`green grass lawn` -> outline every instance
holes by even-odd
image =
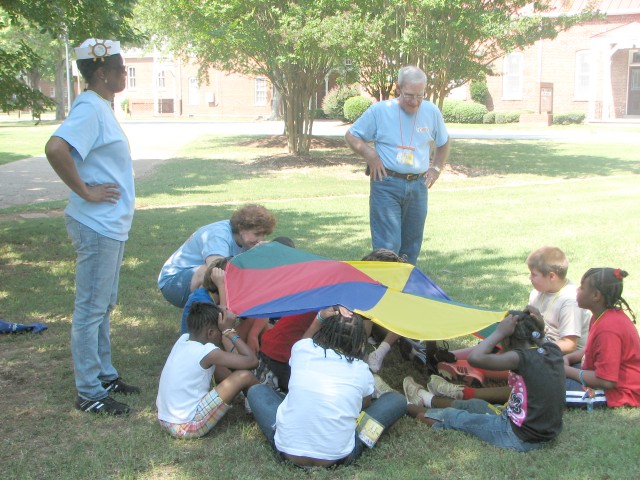
[[[639,478],[640,410],[625,409],[602,412],[567,412],[562,436],[545,450],[524,454],[500,450],[460,433],[433,431],[409,418],[402,419],[355,466],[307,473],[275,461],[258,427],[238,404],[208,436],[194,441],[178,441],[161,432],[156,419],[155,399],[160,372],[179,330],[180,312],[165,301],[156,286],[156,277],[165,259],[200,225],[227,218],[238,206],[248,202],[261,202],[274,212],[279,222],[273,236],[290,235],[301,249],[336,259],[358,259],[370,249],[368,222],[368,184],[361,163],[344,148],[317,149],[306,163],[285,155],[281,149],[266,149],[262,138],[204,137],[137,183],[137,210],[121,273],[119,304],[112,318],[113,361],[126,380],[143,388],[142,395],[127,400],[134,412],[127,418],[104,418],[80,413],[73,408],[74,389],[69,343],[74,284],[74,255],[61,217],[0,220],[0,319],[22,323],[45,322],[50,329],[38,335],[0,336],[0,407],[2,426],[0,438],[0,470],[6,479],[93,478],[149,479],[234,478],[394,479],[575,478],[622,479]],[[561,247],[570,258],[569,277],[576,283],[587,268],[595,266],[621,267],[629,272],[623,296],[640,313],[640,164],[635,145],[525,141],[458,140],[453,143],[450,167],[431,191],[423,249],[418,264],[457,302],[498,309],[524,307],[530,288],[525,260],[529,252],[547,243]],[[393,348],[380,375],[398,389],[408,374],[423,382],[427,377]],[[472,336],[448,340],[452,348],[475,344]],[[58,208],[61,201],[37,207]]]

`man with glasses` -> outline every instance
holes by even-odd
[[[370,196],[370,225],[373,249],[385,248],[405,257],[409,263],[416,265],[420,251],[427,212],[427,191],[439,177],[449,154],[449,136],[440,111],[433,103],[423,99],[426,85],[426,74],[416,66],[407,66],[399,70],[397,85],[398,98],[374,104],[357,120],[345,135],[345,139],[352,150],[364,158],[367,163],[367,172],[371,179]],[[373,148],[367,142],[374,142]]]

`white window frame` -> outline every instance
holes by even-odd
[[[514,52],[504,57],[503,62],[503,100],[522,100],[523,96],[523,64],[524,64],[522,52]]]
[[[267,83],[265,77],[256,77],[254,83],[255,88],[254,89],[254,106],[266,106],[267,102]]]
[[[588,101],[590,98],[593,77],[592,70],[593,56],[591,50],[581,50],[576,52],[575,57],[575,68],[574,91],[574,99],[580,101]]]
[[[165,74],[164,70],[160,70],[158,73],[157,78],[157,87],[160,88],[165,88]]]
[[[196,106],[200,104],[200,89],[197,77],[189,77],[188,82],[188,105]]]
[[[135,89],[136,85],[136,70],[134,66],[127,66],[127,88],[130,89]]]

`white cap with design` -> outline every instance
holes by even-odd
[[[96,60],[120,53],[120,41],[105,40],[93,38],[91,38],[84,41],[80,46],[75,48],[76,60],[91,59]]]

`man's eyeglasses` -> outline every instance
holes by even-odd
[[[420,94],[413,94],[409,95],[404,93],[401,91],[400,90],[400,95],[404,98],[408,100],[417,100],[419,101],[424,99],[424,93]]]

